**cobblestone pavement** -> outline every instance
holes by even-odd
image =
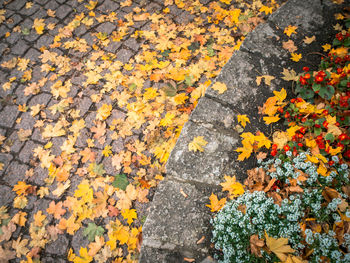
[[[0,144],[0,262],[10,260],[14,262],[66,262],[67,258],[75,262],[105,262],[115,257],[119,263],[136,261],[141,238],[141,226],[147,213],[148,199],[152,198],[153,187],[162,179],[165,163],[182,127],[199,98],[241,42],[246,34],[262,21],[261,3],[252,8],[251,13],[246,12],[248,5],[238,0],[238,10],[223,3],[232,1],[188,1],[156,0],[120,1],[104,0],[94,1],[72,0],[9,0],[0,2]],[[239,17],[246,22],[243,26],[233,26]],[[114,175],[125,173],[116,180]],[[278,4],[271,4],[271,12]],[[137,219],[133,214],[136,207]]]

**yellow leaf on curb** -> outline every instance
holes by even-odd
[[[209,196],[210,204],[205,205],[211,209],[211,212],[216,212],[220,210],[225,204],[226,202],[226,198],[223,198],[219,200],[217,196],[216,195],[212,193],[210,197]]]
[[[302,54],[292,53],[291,54],[291,60],[296,61],[294,62],[298,62],[302,57]]]
[[[248,117],[246,116],[248,115],[237,115],[238,122],[245,128],[247,122],[250,123],[250,121]]]
[[[216,82],[210,87],[216,91],[218,91],[219,95],[220,94],[224,93],[227,89],[227,87],[225,83],[220,82]]]
[[[209,142],[205,141],[204,136],[197,136],[189,143],[188,147],[189,151],[193,151],[196,152],[197,150],[201,152],[205,151],[204,150],[204,146]]]
[[[284,33],[289,37],[294,33],[296,34],[298,32],[294,31],[299,27],[290,25],[284,29]]]

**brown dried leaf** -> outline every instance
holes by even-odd
[[[251,252],[255,255],[259,257],[262,257],[261,252],[261,248],[265,246],[265,244],[264,240],[258,238],[260,237],[256,234],[257,235],[252,235],[250,238],[250,246]]]

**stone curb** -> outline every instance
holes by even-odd
[[[242,182],[245,177],[245,171],[256,166],[254,158],[250,158],[244,162],[236,162],[237,155],[234,151],[240,144],[239,134],[233,129],[237,122],[236,114],[247,114],[251,122],[245,130],[253,132],[259,130],[268,133],[267,126],[259,121],[258,108],[271,95],[273,90],[290,87],[290,83],[281,79],[283,68],[293,69],[299,72],[304,65],[314,69],[320,60],[319,55],[314,55],[314,51],[322,51],[321,46],[332,38],[333,34],[334,15],[341,7],[333,4],[327,0],[289,0],[273,14],[269,18],[266,23],[259,25],[255,30],[248,34],[239,51],[235,52],[231,58],[224,67],[216,80],[225,83],[228,89],[221,95],[209,87],[204,97],[200,99],[199,103],[184,127],[167,163],[167,178],[159,185],[153,200],[150,212],[143,227],[143,241],[139,263],[164,262],[170,263],[191,262],[215,262],[212,258],[208,256],[212,249],[210,242],[210,219],[212,214],[205,205],[209,203],[209,197],[212,192],[220,195],[219,183],[223,181],[223,174],[234,175]],[[291,39],[302,48],[295,52],[303,54],[303,62],[296,63],[290,60],[290,55],[282,46],[282,42]],[[188,151],[188,144],[196,136],[203,136],[208,143],[204,152],[195,153]],[[256,76],[271,75],[276,77],[269,87],[263,83],[257,87]],[[297,33],[288,38],[282,31],[289,25],[297,25]],[[316,36],[316,41],[307,45],[302,41],[306,37]]]

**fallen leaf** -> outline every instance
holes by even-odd
[[[214,83],[211,87],[212,89],[216,91],[220,94],[224,93],[227,89],[227,87],[225,83],[217,81],[217,82]]]
[[[269,249],[274,253],[275,253],[278,258],[282,261],[285,261],[287,258],[289,253],[293,253],[296,251],[288,245],[288,239],[286,238],[278,238],[276,239],[272,237],[269,237],[265,231],[266,244]]]
[[[291,40],[287,40],[289,41],[283,42],[282,43],[283,48],[289,51],[290,52],[294,52],[298,49],[297,48],[294,43],[295,42]]]
[[[203,147],[207,145],[207,143],[209,142],[205,141],[204,136],[197,136],[189,143],[188,147],[189,151],[193,151],[196,152],[197,150],[201,152],[205,151]]]

